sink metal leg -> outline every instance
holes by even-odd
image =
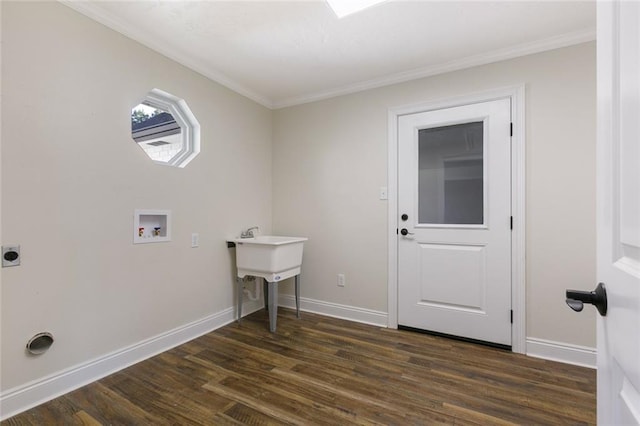
[[[268,302],[269,298],[268,293],[268,283],[266,279],[264,278],[262,278],[263,282],[263,286],[264,304],[265,310],[268,311]]]
[[[238,277],[236,278],[237,286],[237,322],[239,323],[241,319],[242,315],[243,290],[243,279],[242,279]]]
[[[269,326],[270,332],[276,332],[277,312],[278,290],[278,282],[268,282],[268,300],[269,318]]]
[[[296,275],[295,278],[295,292],[296,312],[297,318],[300,318],[300,275]]]

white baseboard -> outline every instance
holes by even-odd
[[[539,358],[566,363],[591,368],[596,368],[597,362],[597,352],[595,348],[580,346],[534,338],[526,338],[526,352],[527,356]]]
[[[228,308],[222,311],[124,348],[98,358],[3,392],[0,396],[0,420],[4,420],[10,417],[86,385],[118,371],[203,335],[234,321],[236,317],[236,308]],[[243,303],[243,311],[246,315],[262,308],[263,304],[259,301]]]
[[[388,321],[388,313],[362,308],[306,298],[300,297],[300,310],[306,311],[323,315],[377,326],[387,327]],[[295,309],[295,297],[292,295],[279,295],[278,302],[280,306]]]

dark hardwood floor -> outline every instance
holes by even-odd
[[[290,424],[303,425],[385,424],[396,425],[469,424],[595,424],[595,370],[531,358],[497,349],[412,332],[386,329],[305,313],[297,320],[293,311],[280,308],[277,333],[269,334],[267,312],[260,311],[248,316],[239,325],[234,323],[2,422],[2,425],[188,425]]]

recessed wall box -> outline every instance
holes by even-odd
[[[2,246],[2,267],[16,266],[20,265],[20,245],[14,245],[10,246]]]
[[[166,242],[171,241],[171,210],[155,210],[135,209],[134,214],[133,239],[133,244],[147,243]]]

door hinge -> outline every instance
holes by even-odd
[[[512,325],[513,323],[513,310],[510,310],[510,321]]]
[[[510,229],[513,230],[513,216],[510,216]]]
[[[513,124],[511,121],[510,126],[510,136],[513,136]]]

